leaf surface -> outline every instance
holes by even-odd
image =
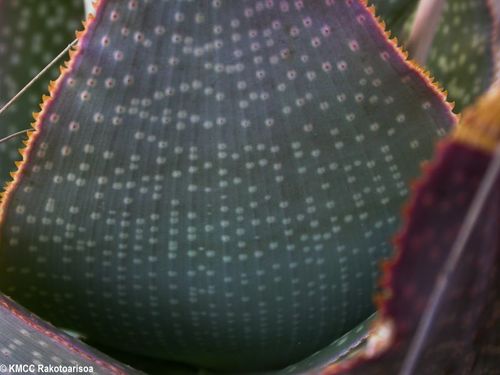
[[[434,143],[456,121],[442,95],[390,42],[362,1],[268,2],[102,1],[80,44],[80,48],[44,106],[22,166],[2,206],[0,287],[25,305],[56,324],[81,331],[94,341],[123,350],[215,369],[272,370],[290,365],[325,347],[370,316],[379,260],[392,253],[388,239],[398,224],[399,206],[406,197],[408,182],[418,174],[419,164],[431,155]]]

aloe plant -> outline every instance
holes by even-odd
[[[394,255],[390,239],[402,223],[399,212],[423,163],[432,157],[436,143],[458,122],[438,85],[392,41],[369,7],[362,0],[206,2],[102,0],[78,37],[78,44],[44,101],[18,169],[4,194],[0,211],[0,291],[59,328],[77,332],[80,338],[109,355],[150,373],[242,372],[283,374],[330,373],[439,373],[443,371],[494,371],[496,360],[488,351],[499,342],[487,329],[498,324],[490,297],[498,292],[498,181],[493,152],[498,142],[495,88],[463,117],[463,123],[449,136],[415,190]],[[83,363],[103,373],[131,373],[135,371],[31,316],[6,297],[0,320],[0,349],[8,344],[12,333],[33,330],[47,340],[46,350],[33,358],[33,349],[16,357],[0,350],[0,362]],[[487,89],[493,80],[494,14],[486,1],[480,1],[470,19],[478,44],[470,49],[465,39],[456,42],[476,65],[474,73],[461,62],[445,72],[441,84],[457,95],[459,110]],[[436,46],[447,44],[454,6],[447,4],[433,41],[428,68],[438,69]],[[393,26],[421,7],[415,1],[383,3],[382,14]],[[462,68],[474,76],[473,89],[453,91],[456,82],[465,82]],[[30,77],[15,77],[0,63],[4,81],[26,82]],[[395,256],[386,270],[378,289],[380,261]],[[67,3],[69,15],[84,4]],[[378,292],[378,316],[371,297]],[[457,51],[453,48],[439,52],[451,57]]]
[[[75,31],[84,17],[83,5],[80,0],[65,0],[62,7],[60,1],[52,0],[43,1],[25,0],[8,0],[0,2],[0,58],[2,62],[0,66],[0,108],[12,97],[34,76],[44,68],[72,39]],[[32,113],[38,111],[41,96],[45,93],[50,80],[58,78],[59,70],[56,66],[34,83],[25,95],[21,96],[2,116],[2,125],[0,129],[0,138],[27,128],[32,120]],[[20,139],[0,144],[0,182],[2,186],[11,179],[9,173],[13,171],[12,163],[19,158],[18,149],[22,148],[21,140]]]

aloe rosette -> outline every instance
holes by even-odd
[[[33,311],[60,327],[75,329],[100,345],[160,359],[178,361],[214,370],[253,371],[285,368],[288,373],[318,371],[333,361],[342,359],[366,340],[366,328],[350,331],[373,313],[372,296],[378,275],[378,261],[391,255],[390,237],[399,224],[399,207],[408,194],[407,183],[418,175],[420,163],[430,157],[435,143],[452,125],[456,119],[433,83],[390,42],[370,10],[362,1],[268,2],[108,1],[101,1],[69,63],[44,104],[20,168],[3,201],[0,234],[0,289]]]

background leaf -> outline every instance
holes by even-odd
[[[2,206],[0,287],[28,307],[58,325],[83,332],[90,340],[122,350],[209,368],[236,370],[278,369],[297,362],[334,341],[373,314],[372,297],[380,259],[391,255],[390,236],[399,223],[399,204],[406,198],[408,182],[418,174],[419,164],[430,156],[435,142],[456,121],[440,92],[390,43],[362,1],[346,1],[284,4],[255,2],[117,1],[102,1],[76,55],[40,115],[37,135],[31,139],[24,163]]]
[[[448,92],[449,98],[457,103],[455,110],[458,114],[468,105],[472,104],[477,97],[486,91],[493,81],[493,67],[494,61],[492,53],[492,46],[493,20],[487,0],[460,0],[446,2],[443,16],[442,25],[439,29],[432,46],[427,64],[430,71]]]
[[[449,99],[455,102],[455,112],[460,113],[466,106],[470,104],[490,86],[493,81],[493,75],[494,57],[492,51],[493,32],[495,22],[491,11],[490,0],[455,0],[446,2],[440,26],[433,42],[429,57],[425,65],[428,70],[449,94]],[[403,43],[407,41],[411,30],[415,11],[418,1],[398,1],[372,0],[368,1],[377,7],[377,13],[388,25],[393,34]]]
[[[63,49],[74,39],[74,34],[84,16],[82,0],[46,0],[42,1],[32,0],[9,0],[0,2],[0,108],[11,98]],[[33,120],[32,113],[38,111],[42,95],[47,93],[49,81],[56,78],[59,74],[59,70],[55,68],[49,71],[22,97],[1,116],[0,138],[27,128]],[[19,159],[18,149],[22,148],[22,138],[18,138],[0,145],[0,187],[4,185],[10,178],[9,173],[15,170],[14,160]]]

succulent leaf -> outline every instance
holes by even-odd
[[[430,157],[435,142],[456,121],[448,104],[430,81],[389,40],[363,1],[270,2],[107,1],[101,1],[65,73],[58,81],[37,122],[37,133],[30,138],[24,161],[4,199],[0,232],[0,288],[54,324],[80,331],[94,341],[126,351],[217,369],[254,371],[283,368],[323,348],[367,318],[373,312],[372,297],[378,275],[378,261],[392,253],[388,239],[398,224],[399,206],[406,197],[408,182],[417,175],[420,163]]]
[[[492,52],[493,28],[494,22],[488,0],[458,0],[445,2],[442,24],[435,36],[427,64],[429,70],[448,92],[450,99],[454,101],[456,105],[455,109],[457,113],[462,111],[465,107],[473,103],[475,99],[486,91],[493,81],[493,74],[494,60]]]
[[[62,332],[30,313],[5,296],[0,294],[0,373],[4,374],[15,373],[36,373],[55,372],[53,368],[59,369],[59,373],[70,373],[119,374],[138,374],[140,373],[127,366],[120,364],[114,360],[90,348],[86,345]],[[16,366],[25,365],[22,369]]]
[[[492,374],[498,367],[498,347],[500,346],[498,308],[500,257],[500,238],[498,230],[500,214],[500,151],[493,152],[500,144],[500,113],[498,106],[500,91],[494,89],[481,99],[478,104],[465,112],[462,123],[452,138],[442,144],[433,163],[426,168],[424,177],[417,185],[409,210],[405,229],[397,240],[398,254],[388,266],[382,282],[386,295],[380,306],[381,321],[377,325],[391,334],[357,357],[330,367],[326,374],[379,374],[400,373],[431,374],[449,373]],[[428,326],[423,325],[424,317],[433,317]],[[415,338],[422,337],[424,345],[419,347]],[[413,365],[402,370],[403,363]],[[409,352],[419,354],[410,358]]]
[[[74,39],[74,33],[83,18],[83,5],[81,0],[46,0],[42,1],[32,0],[9,0],[0,2],[0,108],[10,99],[55,56]],[[0,139],[28,127],[33,120],[32,113],[38,111],[42,94],[46,93],[50,79],[55,79],[59,74],[57,67],[48,72],[21,97],[2,115],[0,124]],[[10,179],[9,173],[15,169],[13,162],[19,158],[18,149],[22,148],[22,139],[19,138],[0,145],[0,186],[4,186]]]

